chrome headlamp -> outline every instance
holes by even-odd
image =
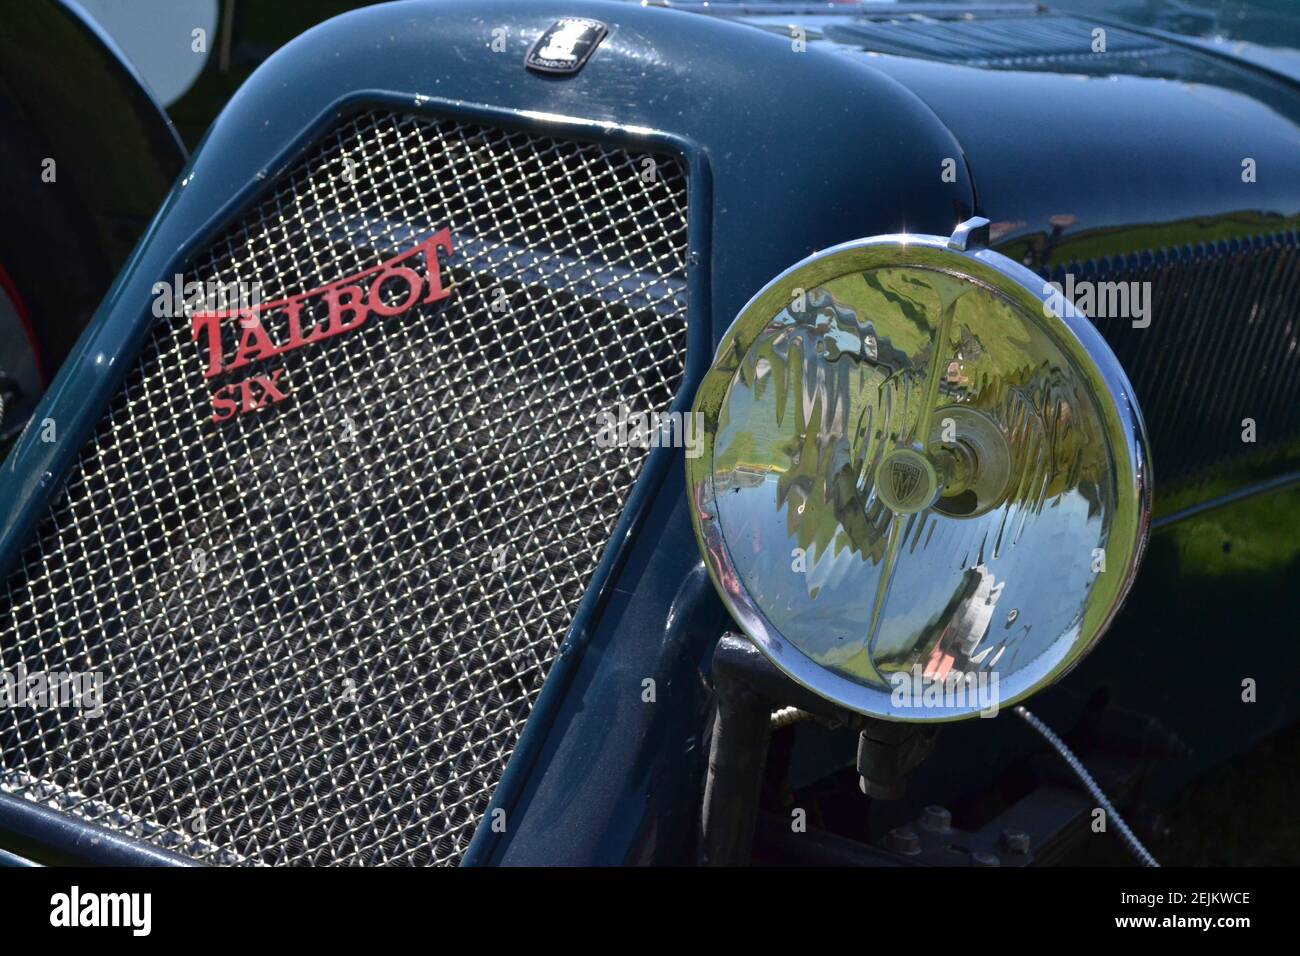
[[[881,236],[844,244],[812,256],[775,278],[746,305],[724,337],[694,402],[706,425],[703,455],[686,463],[693,524],[712,579],[737,623],[779,667],[800,683],[853,711],[895,720],[954,720],[1017,701],[1061,676],[1095,644],[1117,611],[1141,559],[1149,517],[1149,463],[1144,428],[1130,384],[1096,328],[1026,268],[967,239],[986,222],[972,219],[949,238],[918,235]]]

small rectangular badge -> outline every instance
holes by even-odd
[[[540,36],[528,53],[525,62],[527,68],[540,72],[556,74],[573,74],[580,70],[608,32],[607,26],[599,21],[576,17],[559,19]]]

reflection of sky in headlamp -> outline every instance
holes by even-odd
[[[775,628],[810,658],[852,679],[881,686],[889,672],[921,666],[936,674],[995,668],[1005,676],[1025,667],[1080,631],[1095,582],[1095,549],[1105,549],[1115,508],[1114,470],[1090,382],[1061,351],[1041,318],[966,280],[915,267],[847,274],[808,292],[804,309],[783,309],[752,343],[723,403],[712,456],[719,525],[739,579]],[[891,512],[875,486],[882,455],[901,446],[917,450],[936,466],[935,505],[913,514]]]

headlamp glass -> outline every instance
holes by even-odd
[[[1066,670],[1100,636],[1123,597],[1140,554],[1147,516],[1146,455],[1140,417],[1115,357],[1088,322],[1056,302],[1033,274],[994,252],[952,249],[939,237],[882,237],[832,249],[781,275],[746,306],[726,336],[696,399],[707,429],[704,456],[687,464],[697,532],[714,581],[740,625],[793,677],[853,710],[905,720],[956,719],[1024,696]]]

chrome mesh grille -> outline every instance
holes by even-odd
[[[203,363],[186,317],[160,320],[8,585],[8,605],[0,611],[0,654],[7,669],[102,672],[107,706],[102,715],[30,707],[0,710],[0,788],[208,861],[257,863],[453,863],[462,857],[642,464],[644,450],[596,448],[596,412],[618,406],[666,409],[681,379],[685,352],[686,181],[677,160],[510,130],[383,112],[355,115],[325,137],[243,220],[194,261],[191,278],[259,282],[264,299],[294,294],[373,267],[446,225],[457,249],[443,264],[451,298],[282,356],[289,401],[214,426]]]

